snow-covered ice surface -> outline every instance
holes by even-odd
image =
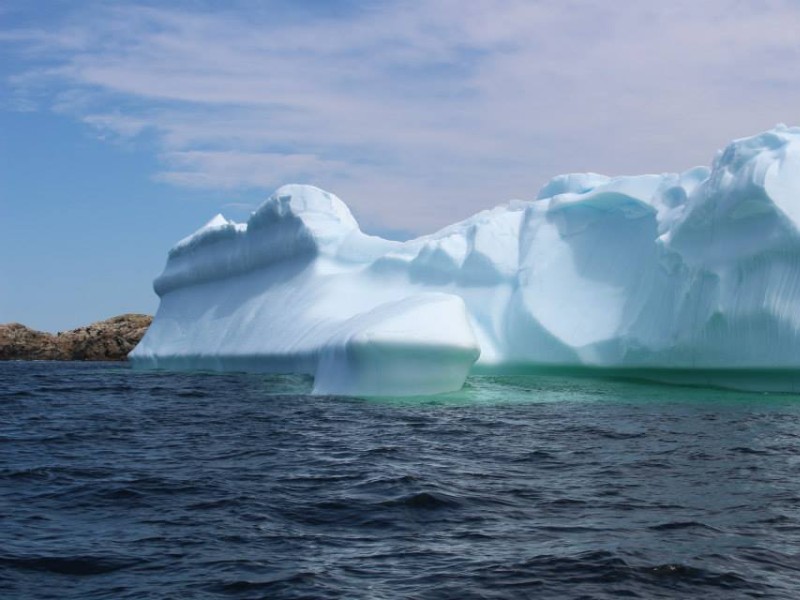
[[[718,154],[711,168],[699,167],[683,173],[610,178],[594,174],[562,175],[545,184],[534,201],[512,201],[431,234],[402,243],[365,235],[344,203],[332,194],[311,186],[290,185],[280,188],[242,225],[219,216],[171,249],[165,270],[153,284],[162,301],[150,330],[129,357],[136,368],[235,370],[313,374],[316,392],[361,395],[415,395],[457,390],[469,372],[499,373],[581,367],[658,379],[766,390],[800,390],[800,198],[800,128],[778,127],[762,134],[734,141]]]

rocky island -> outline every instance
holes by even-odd
[[[54,360],[123,361],[144,335],[152,320],[152,316],[140,314],[124,314],[75,329],[54,334],[31,329],[19,323],[0,324],[0,360]]]

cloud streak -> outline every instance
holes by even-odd
[[[674,170],[709,161],[712,151],[729,139],[767,128],[780,121],[800,122],[800,6],[790,1],[744,2],[733,0],[642,2],[477,0],[469,3],[438,0],[424,3],[403,1],[347,6],[333,15],[259,10],[162,9],[136,5],[95,6],[65,16],[54,29],[19,28],[0,33],[0,40],[16,52],[23,66],[10,80],[17,96],[72,115],[106,136],[127,139],[153,138],[164,169],[154,176],[162,182],[201,189],[270,189],[286,181],[311,181],[341,195],[368,223],[425,231],[512,197],[530,198],[551,175],[575,169],[617,173]]]

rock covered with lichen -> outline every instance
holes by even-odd
[[[151,316],[139,314],[125,314],[75,329],[54,334],[31,329],[19,323],[0,324],[0,360],[63,360],[120,361],[127,359],[127,354],[136,346],[147,330],[152,320]]]

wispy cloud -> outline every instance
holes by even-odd
[[[324,179],[347,169],[347,164],[343,162],[322,160],[316,155],[255,152],[221,151],[182,151],[165,153],[162,157],[168,169],[158,176],[163,181],[191,187],[212,187],[230,189],[255,187],[268,189],[277,187],[283,182],[276,177],[284,177],[294,180],[304,180],[312,182],[316,179]]]
[[[164,170],[154,176],[167,183],[198,188],[271,188],[287,181],[311,181],[339,194],[370,222],[401,228],[429,229],[511,197],[531,197],[546,178],[563,171],[590,170],[614,173],[681,169],[710,159],[711,152],[727,140],[774,125],[777,121],[800,122],[800,6],[793,0],[742,2],[738,0],[607,2],[599,0],[501,0],[400,2],[348,4],[333,13],[297,15],[281,3],[272,11],[261,9],[163,9],[137,5],[94,6],[66,15],[57,27],[12,29],[0,33],[0,40],[17,53],[21,64],[12,81],[21,106],[24,99],[74,115],[104,135],[131,139],[147,132],[154,134]]]

